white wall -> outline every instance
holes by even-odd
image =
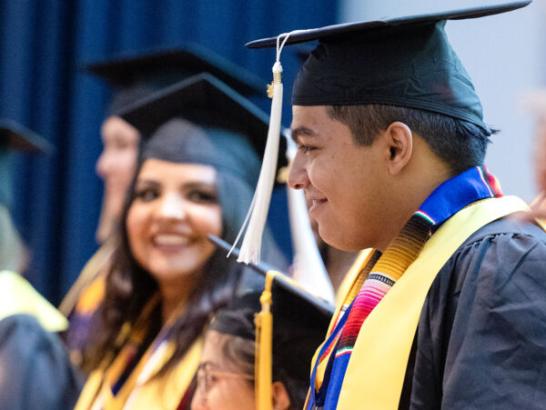
[[[538,87],[544,87],[546,82],[546,0],[536,0],[531,5],[524,9],[502,15],[470,20],[448,22],[447,31],[452,43],[472,78],[482,101],[485,119],[488,124],[502,131],[493,138],[493,143],[489,148],[486,160],[486,164],[500,179],[505,192],[519,195],[528,200],[532,199],[536,192],[532,169],[531,155],[532,151],[533,117],[521,108],[521,99],[526,92]],[[391,0],[341,0],[340,21],[356,21],[372,18],[400,16],[438,10],[440,5],[444,10],[457,8],[465,4],[476,4],[476,1],[430,0],[395,1]],[[499,3],[490,1],[481,1],[480,4]]]

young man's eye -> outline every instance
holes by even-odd
[[[149,202],[155,199],[159,196],[159,192],[155,189],[149,188],[144,188],[142,189],[138,189],[135,191],[134,198],[144,202]]]
[[[305,154],[306,154],[316,149],[316,147],[311,146],[303,144],[299,144],[298,147],[299,150]]]
[[[209,373],[208,376],[208,385],[211,386],[218,382],[218,377],[213,373]]]

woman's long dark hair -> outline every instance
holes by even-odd
[[[114,254],[112,263],[106,281],[105,299],[100,309],[92,343],[87,356],[91,358],[87,370],[95,369],[107,358],[113,359],[122,346],[118,339],[125,322],[134,324],[140,315],[145,305],[157,291],[158,286],[154,278],[135,260],[130,247],[126,223],[128,213],[133,202],[136,182],[146,158],[139,160],[137,171],[130,187],[121,219],[119,234],[119,246]],[[205,327],[213,313],[234,297],[240,279],[247,269],[230,259],[226,259],[224,252],[216,250],[208,261],[199,280],[190,294],[184,313],[173,324],[171,336],[175,344],[174,353],[158,374],[163,374],[174,366],[203,332]],[[253,187],[239,177],[230,173],[217,171],[216,181],[219,204],[222,210],[222,238],[230,243],[234,241],[239,228],[243,223],[247,209],[252,199]],[[266,234],[264,238],[264,256],[266,260],[278,262],[283,259],[270,235]]]

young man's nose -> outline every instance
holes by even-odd
[[[288,179],[288,184],[291,188],[296,189],[301,189],[305,188],[309,185],[309,181],[306,169],[305,170],[304,162],[299,153],[298,152],[290,165]]]

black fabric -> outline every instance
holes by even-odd
[[[357,22],[340,23],[312,29],[300,29],[290,32],[289,38],[282,41],[286,44],[297,44],[316,40],[323,41],[342,36],[349,37],[356,34],[375,30],[390,29],[402,26],[411,26],[427,24],[445,20],[456,20],[478,18],[512,11],[527,6],[533,0],[520,0],[516,1],[479,2],[468,2],[457,9],[446,9],[423,14],[418,14],[385,18],[385,16],[368,16],[368,20]],[[255,48],[276,47],[278,37],[270,37],[247,42],[246,47]]]
[[[17,150],[38,153],[51,154],[54,150],[53,146],[46,139],[20,124],[14,121],[7,119],[0,119],[0,149],[4,149]]]
[[[138,129],[145,138],[155,135],[156,130],[172,118],[182,117],[196,124],[208,129],[221,129],[227,132],[236,133],[246,138],[255,150],[258,157],[262,158],[265,148],[268,129],[268,115],[235,90],[223,82],[209,74],[203,73],[189,78],[151,95],[147,98],[127,107],[117,114]],[[281,145],[279,150],[278,167],[286,165],[285,149],[286,143],[281,137]],[[224,144],[223,149],[229,150],[229,144]],[[220,139],[224,140],[220,134]]]
[[[107,109],[106,116],[114,116],[125,107],[134,103],[134,102],[147,97],[163,87],[144,83],[138,83],[134,85],[120,89],[112,95],[112,99]]]
[[[440,271],[429,292],[422,312],[407,371],[400,408],[416,410],[429,409],[469,410],[476,409],[544,409],[546,401],[546,234],[534,225],[508,218],[490,224],[480,230],[465,242]]]
[[[312,298],[309,294],[307,298],[301,298],[301,290],[295,291],[294,285],[289,285],[284,281],[276,279],[273,285],[271,310],[273,318],[273,368],[276,375],[283,373],[292,378],[303,381],[308,379],[310,363],[315,351],[322,341],[326,333],[331,316],[322,309],[323,304],[318,301],[311,303]],[[210,329],[226,334],[240,337],[254,341],[255,337],[254,316],[261,311],[260,297],[262,292],[251,292],[243,295],[234,300],[229,306],[219,311],[211,323]]]
[[[426,110],[450,116],[470,122],[484,129],[489,129],[484,123],[481,104],[469,76],[455,53],[449,44],[444,29],[444,22],[420,26],[404,26],[354,34],[348,41],[346,38],[323,41],[311,54],[300,71],[294,83],[292,105],[350,105],[383,104]]]
[[[153,158],[176,163],[195,163],[213,166],[220,173],[228,173],[236,176],[246,181],[249,186],[255,186],[260,169],[260,163],[248,140],[239,134],[220,129],[213,128],[205,129],[197,126],[181,118],[176,118],[170,120],[158,129],[144,146],[142,156],[143,160]]]
[[[0,119],[0,205],[4,206],[11,210],[13,209],[12,183],[11,183],[13,163],[11,156],[12,152],[18,151],[35,154],[52,154],[55,148],[46,139],[20,124],[15,121],[8,119]]]
[[[292,104],[304,106],[384,104],[430,111],[470,122],[489,132],[489,127],[484,123],[481,104],[469,76],[448,42],[444,27],[447,19],[475,18],[509,11],[526,6],[530,0],[491,4],[465,5],[458,9],[452,9],[428,14],[376,19],[372,16],[366,21],[333,25],[314,29],[300,30],[289,33],[286,44],[291,44],[318,40],[319,44],[306,61],[297,76],[292,93]],[[277,43],[277,37],[250,42],[246,45],[253,48],[274,47]]]
[[[81,387],[81,381],[71,365],[67,353],[64,349],[61,341],[56,335],[46,332],[32,316],[20,314],[8,317],[0,321],[0,408],[12,410],[32,410],[39,409],[48,410],[71,409],[76,403]]]
[[[253,73],[233,63],[212,51],[200,45],[193,43],[187,43],[175,48],[149,50],[145,52],[122,54],[103,61],[87,64],[86,70],[106,80],[111,85],[122,89],[138,84],[147,84],[156,85],[156,89],[160,88],[202,72],[207,72],[219,78],[237,90],[242,94],[247,95],[264,94],[265,90],[263,85],[264,81]]]
[[[178,48],[168,49],[149,50],[144,52],[116,56],[104,61],[90,63],[85,66],[87,71],[103,79],[113,86],[115,91],[108,109],[108,115],[114,115],[125,107],[168,86],[184,79],[203,72],[209,72],[220,78],[243,94],[248,95],[259,95],[264,93],[262,80],[257,76],[234,64],[204,47],[194,44],[187,44]]]
[[[218,332],[235,336],[254,341],[255,339],[255,333],[254,316],[261,310],[260,297],[260,292],[250,292],[242,295],[233,300],[226,308],[219,310],[212,320],[209,328]]]

